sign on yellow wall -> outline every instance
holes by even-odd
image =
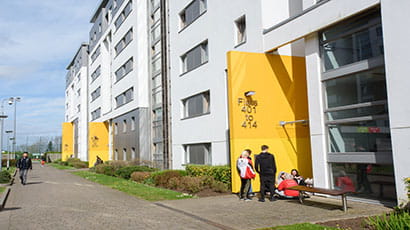
[[[62,125],[62,161],[67,161],[67,160],[74,152],[74,142],[73,144],[74,139],[73,124],[69,122],[64,122]]]
[[[265,144],[270,147],[269,151],[275,155],[278,172],[283,171],[290,172],[292,168],[297,168],[302,176],[308,177],[312,176],[309,130],[307,124],[298,123],[281,126],[280,121],[308,120],[307,86],[306,82],[305,59],[301,57],[284,56],[261,53],[249,53],[232,51],[227,53],[228,63],[228,88],[231,162],[232,172],[232,192],[239,192],[240,186],[240,179],[236,167],[236,161],[244,149],[251,149],[253,159],[255,154],[259,154],[261,145]],[[253,181],[253,191],[259,191],[259,177]]]
[[[95,157],[99,156],[103,161],[108,161],[109,157],[109,134],[108,123],[104,122],[90,122],[89,124],[88,151],[89,167],[93,167],[95,163],[97,158]]]

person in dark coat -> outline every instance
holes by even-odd
[[[276,169],[276,165],[274,155],[268,152],[269,147],[266,145],[262,145],[261,148],[262,152],[258,155],[256,156],[255,163],[255,168],[257,173],[259,173],[260,177],[260,199],[257,201],[264,202],[265,202],[265,195],[266,189],[267,187],[270,193],[270,201],[274,201],[277,199],[273,196],[274,194],[274,189]]]
[[[23,153],[23,157],[18,160],[16,165],[19,170],[20,179],[22,184],[25,185],[27,181],[27,174],[29,169],[32,170],[32,162],[30,158],[29,159],[28,154],[29,153],[25,152]]]

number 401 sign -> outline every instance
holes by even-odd
[[[258,104],[257,101],[258,100],[253,100],[250,98],[238,98],[238,105],[240,109],[240,110],[244,115],[244,119],[241,126],[244,128],[257,128],[257,122],[255,118],[255,116],[257,109],[256,109]]]

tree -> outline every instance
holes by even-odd
[[[53,145],[52,141],[49,141],[47,147],[47,152],[53,152],[54,148],[53,150]]]

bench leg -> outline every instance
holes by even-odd
[[[302,205],[303,203],[303,201],[304,197],[301,191],[299,191],[299,201]]]
[[[347,211],[347,199],[346,194],[343,194],[342,196],[342,200],[343,210],[346,214]]]

